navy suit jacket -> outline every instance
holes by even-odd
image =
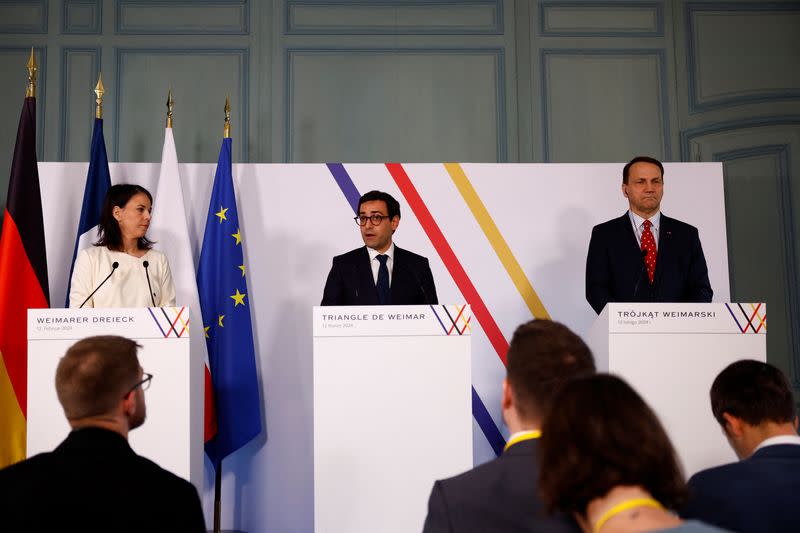
[[[524,440],[511,446],[498,458],[452,478],[435,481],[429,500],[429,508],[422,533],[497,533],[547,532],[558,533],[577,533],[581,530],[572,519],[562,516],[547,516],[538,494],[538,481],[537,440]]]
[[[189,482],[163,469],[153,462],[136,454],[122,435],[105,429],[91,427],[73,431],[54,451],[40,454],[0,470],[0,521],[3,531],[49,532],[60,531],[103,532],[128,532],[157,531],[205,533],[204,517],[197,491]]]
[[[689,481],[689,500],[681,515],[687,518],[694,518],[741,533],[758,532],[800,532],[800,445],[785,444],[764,447],[745,460],[705,470],[693,475]]]
[[[708,271],[697,229],[688,224],[661,214],[654,281],[650,283],[647,275],[641,250],[636,237],[627,211],[620,217],[593,227],[586,263],[586,298],[598,315],[608,302],[710,302],[713,295],[708,276]]]
[[[332,267],[326,280],[321,306],[372,305],[379,305],[378,293],[372,272],[369,255],[366,246],[359,248],[333,258]],[[431,270],[427,258],[400,248],[395,245],[390,289],[391,293],[391,305],[416,305],[439,304]]]

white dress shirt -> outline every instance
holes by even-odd
[[[376,257],[381,254],[377,250],[367,247],[370,259],[374,283],[377,285],[378,275],[380,265],[380,261]],[[395,248],[395,246],[393,242],[385,253],[383,254],[388,256],[387,265],[389,276],[389,283],[391,287],[393,267],[393,259]]]
[[[639,245],[641,248],[641,237],[644,230],[644,223],[645,219],[629,210],[629,215],[636,238]],[[660,211],[648,219],[651,223],[651,229],[656,245],[656,250],[658,248],[660,229]]]
[[[783,445],[787,444],[796,445],[800,445],[800,436],[794,435],[781,435],[768,438],[763,441],[755,448],[754,452],[760,449],[768,446],[777,445]]]

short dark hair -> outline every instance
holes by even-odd
[[[662,179],[664,174],[664,169],[662,163],[658,160],[652,157],[648,156],[637,156],[630,161],[624,166],[623,171],[623,184],[627,184],[628,182],[629,173],[630,169],[634,164],[642,162],[652,164],[658,167],[661,173]]]
[[[641,486],[667,508],[676,509],[686,500],[686,487],[675,451],[656,415],[638,394],[623,379],[607,374],[598,374],[568,381],[561,389],[555,399],[557,407],[545,417],[539,451],[540,472],[539,485],[542,501],[550,512],[557,511],[585,516],[587,506],[592,500],[605,495],[614,487],[622,485]]]
[[[556,392],[566,381],[578,376],[593,374],[596,371],[592,353],[582,339],[563,324],[545,319],[535,319],[521,325],[514,332],[507,354],[507,381],[511,385],[518,412],[525,421],[535,417],[543,417],[550,407]]]
[[[387,208],[387,213],[389,220],[393,220],[396,217],[400,217],[400,205],[398,201],[388,193],[376,190],[373,190],[366,193],[360,197],[358,207],[359,213],[362,204],[371,201],[385,201]]]
[[[142,186],[135,184],[118,184],[110,187],[106,194],[101,212],[100,221],[98,228],[98,240],[94,246],[104,246],[112,250],[121,250],[122,244],[122,237],[118,222],[114,217],[113,213],[115,207],[123,208],[135,194],[144,193],[152,203],[153,199],[151,193]],[[139,249],[150,249],[154,243],[144,236],[139,238],[137,244]]]
[[[728,365],[715,379],[710,390],[711,407],[714,416],[723,427],[726,423],[723,414],[727,413],[753,426],[769,421],[780,423],[793,422],[795,415],[794,399],[790,385],[784,374],[775,366],[755,360],[741,360]]]
[[[111,413],[118,403],[138,380],[140,367],[137,355],[137,349],[142,347],[134,341],[120,336],[95,336],[85,338],[72,345],[61,359],[57,368],[55,381],[57,394],[67,419],[74,420]]]

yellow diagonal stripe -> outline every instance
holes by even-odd
[[[521,296],[527,305],[534,318],[542,318],[549,319],[550,316],[493,220],[459,163],[445,163],[445,167],[450,176],[472,213]]]
[[[755,314],[760,321],[759,325],[763,325],[765,333],[767,331],[766,316],[762,317],[760,311]],[[752,302],[750,305],[752,311],[756,312],[756,307]]]

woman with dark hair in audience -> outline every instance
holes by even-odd
[[[656,415],[633,389],[620,378],[605,373],[570,381],[560,390],[553,402],[554,408],[544,420],[540,442],[540,473],[539,484],[542,500],[550,512],[558,511],[573,514],[584,532],[605,533],[657,531],[682,532],[718,532],[723,530],[695,521],[684,522],[670,510],[677,509],[686,499],[686,487],[676,454]]]
[[[70,307],[128,307],[169,306],[175,305],[176,293],[168,261],[164,254],[151,249],[153,243],[145,236],[151,220],[152,196],[145,188],[134,184],[119,184],[111,187],[106,194],[98,228],[98,241],[91,247],[79,251],[74,265],[69,296]],[[100,288],[92,294],[102,284]]]

